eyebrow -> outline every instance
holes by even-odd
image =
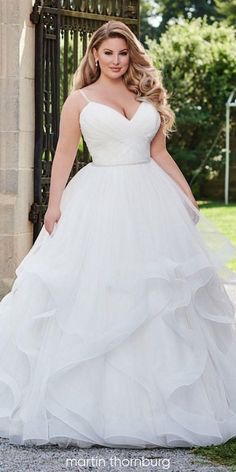
[[[123,48],[125,49],[120,50],[120,52],[126,50],[128,51],[128,48]],[[104,48],[104,50],[107,50],[112,51],[112,50],[108,48]]]

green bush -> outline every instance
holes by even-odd
[[[155,66],[162,71],[165,86],[170,94],[170,103],[176,114],[177,131],[173,134],[168,144],[169,151],[181,168],[189,182],[199,168],[203,164],[203,170],[195,183],[197,189],[202,179],[208,179],[223,167],[225,155],[224,151],[225,141],[224,127],[225,123],[225,103],[229,95],[236,85],[236,45],[235,30],[231,27],[216,22],[211,25],[207,24],[206,17],[189,20],[182,20],[172,25],[168,29],[160,38],[159,42],[147,38],[146,43]]]

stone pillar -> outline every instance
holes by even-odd
[[[16,276],[15,270],[32,245],[32,224],[28,219],[28,215],[33,198],[33,168],[34,146],[34,27],[29,18],[32,8],[33,0],[0,0],[0,103],[0,296],[5,295],[10,289]]]

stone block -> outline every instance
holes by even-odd
[[[16,131],[3,131],[5,132],[0,132],[0,168],[4,170],[4,169],[15,168],[15,170],[18,166],[19,141],[19,133]]]
[[[4,236],[8,234],[10,235],[14,233],[14,221],[15,217],[14,216],[16,205],[16,195],[12,194],[5,194],[1,193],[0,196],[0,234]]]
[[[0,93],[1,97],[0,104],[0,131],[17,131],[19,128],[19,79],[12,77],[5,79],[0,79]]]
[[[6,34],[7,48],[6,46],[7,54],[7,77],[18,77],[19,71],[19,50],[20,30],[20,26],[16,24],[8,24],[6,28]]]
[[[7,74],[7,46],[6,35],[7,25],[2,23],[0,23],[0,78],[5,78]]]
[[[19,73],[21,78],[28,78],[33,79],[35,74],[34,73],[34,51],[35,43],[34,45],[35,39],[35,29],[28,26],[25,27],[22,31],[20,39],[20,52]]]
[[[19,131],[34,131],[35,126],[34,115],[34,80],[27,78],[19,79],[20,87],[20,94],[19,101],[20,99],[19,116]]]
[[[15,193],[15,195],[18,191],[18,179],[17,170],[15,169],[0,169],[0,188],[2,193]]]
[[[19,192],[16,204],[15,215],[15,230],[19,233],[32,232],[33,224],[29,221],[28,216],[33,199],[33,170],[21,169],[18,173],[18,184]]]
[[[32,131],[21,131],[19,135],[19,144],[18,153],[19,151],[18,160],[18,164],[20,168],[33,170],[34,168],[34,132]]]

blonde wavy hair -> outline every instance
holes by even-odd
[[[160,114],[164,134],[168,136],[173,129],[175,120],[175,116],[167,101],[168,97],[167,92],[162,83],[162,77],[160,72],[154,66],[151,59],[146,52],[143,46],[135,35],[125,23],[112,20],[107,22],[97,29],[92,35],[85,54],[73,76],[73,82],[72,91],[82,88],[92,83],[96,82],[99,77],[101,72],[99,64],[96,68],[93,52],[94,47],[97,51],[105,39],[117,37],[122,38],[126,41],[129,52],[130,61],[129,66],[123,77],[124,82],[127,88],[136,94],[139,101],[148,101],[152,102]]]

